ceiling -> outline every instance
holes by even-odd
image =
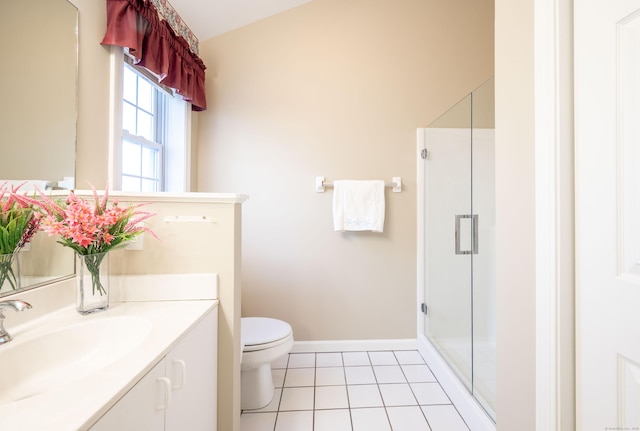
[[[308,2],[309,0],[169,0],[170,3],[201,42],[223,33],[263,19]]]

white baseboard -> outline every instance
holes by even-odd
[[[418,345],[418,350],[428,364],[431,370],[471,430],[476,431],[496,431],[496,426],[479,404],[475,401],[467,389],[450,368],[445,361],[431,344],[424,336],[420,336],[417,341]]]
[[[312,341],[295,341],[291,353],[326,352],[366,351],[406,350],[417,350],[417,339],[391,339],[389,340],[334,340]]]

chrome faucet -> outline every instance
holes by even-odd
[[[32,308],[30,304],[24,301],[20,300],[7,300],[5,301],[0,301],[0,344],[6,343],[12,340],[12,337],[8,334],[3,325],[3,322],[5,317],[3,313],[5,308],[12,308],[17,311],[21,311]]]

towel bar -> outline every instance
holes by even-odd
[[[324,177],[316,177],[315,182],[315,192],[321,193],[325,192],[325,188],[329,187],[333,187],[333,182],[327,182]],[[385,182],[385,187],[392,187],[392,191],[396,193],[400,193],[402,189],[402,181],[401,177],[392,177],[392,182]]]

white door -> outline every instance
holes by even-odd
[[[582,431],[623,430],[638,430],[640,426],[640,0],[582,0],[574,2],[575,20],[576,224],[577,332],[577,429]]]

